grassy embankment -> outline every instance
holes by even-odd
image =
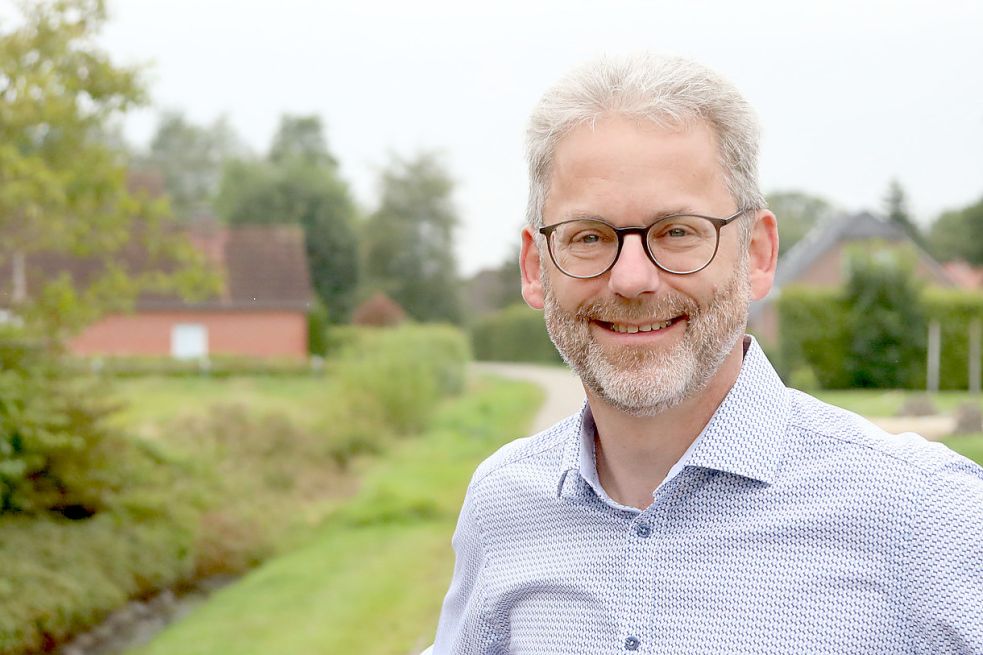
[[[120,381],[119,394],[131,404],[115,421],[126,433],[110,461],[115,480],[121,480],[95,515],[78,521],[43,513],[0,516],[0,655],[39,652],[94,623],[127,600],[217,573],[242,572],[289,547],[353,493],[367,461],[362,455],[384,453],[403,444],[427,425],[443,398],[463,390],[466,348],[461,334],[448,328],[408,328],[361,338],[321,376],[205,380],[175,378]]]
[[[188,618],[168,629],[147,647],[134,651],[134,655],[264,654],[357,653],[364,655],[403,655],[430,642],[454,562],[449,540],[467,482],[477,463],[500,444],[522,433],[541,399],[541,391],[528,385],[483,381],[464,398],[447,405],[423,435],[388,452],[365,479],[357,496],[325,520],[303,546],[263,565],[234,586],[221,591]]]

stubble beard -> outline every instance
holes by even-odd
[[[734,274],[723,286],[718,288],[705,306],[700,306],[694,299],[674,291],[656,301],[631,301],[615,298],[603,299],[584,304],[572,314],[561,308],[552,291],[545,269],[541,278],[545,294],[545,321],[549,336],[565,361],[579,376],[585,386],[614,407],[632,416],[653,416],[675,407],[706,388],[745,331],[749,298],[749,286],[746,259],[737,266]],[[613,323],[643,323],[677,316],[687,316],[684,337],[668,349],[645,346],[628,346],[606,349],[594,339],[590,326],[592,320]]]

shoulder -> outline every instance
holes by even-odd
[[[891,434],[864,418],[852,412],[830,405],[799,391],[790,390],[791,404],[789,423],[791,435],[795,437],[799,448],[809,451],[814,455],[819,451],[826,451],[837,456],[842,466],[868,465],[872,474],[880,470],[890,470],[917,478],[931,478],[956,469],[983,471],[980,467],[940,443],[932,442],[914,433]]]
[[[538,476],[549,477],[554,472],[559,475],[566,447],[579,438],[583,414],[579,412],[569,416],[539,433],[526,437],[517,439],[501,447],[478,466],[471,481],[471,490],[497,484],[513,475]]]

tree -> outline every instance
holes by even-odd
[[[852,336],[847,366],[853,387],[910,388],[918,385],[924,359],[927,323],[920,300],[920,291],[914,275],[911,258],[906,258],[904,251],[884,251],[873,254],[857,252],[851,259],[851,271],[846,287],[846,295],[848,306],[848,332]]]
[[[381,203],[365,224],[362,235],[365,257],[366,286],[375,290],[381,290],[396,301],[414,318],[421,321],[445,321],[458,322],[461,318],[459,287],[454,250],[453,232],[458,220],[451,201],[453,182],[435,155],[431,153],[425,153],[407,160],[394,157],[380,177]]]
[[[157,171],[161,174],[175,215],[183,219],[210,212],[221,181],[223,167],[226,161],[246,154],[246,147],[225,118],[219,118],[209,126],[201,127],[188,122],[180,112],[168,111],[160,116],[156,132],[150,144],[149,151],[140,161],[141,167]]]
[[[930,227],[928,239],[933,256],[942,261],[962,260],[977,266],[983,266],[983,197],[976,202],[961,209],[944,212]]]
[[[314,289],[327,306],[329,319],[337,322],[345,319],[351,313],[358,276],[358,247],[355,223],[356,211],[347,186],[340,177],[335,159],[327,149],[320,122],[316,117],[284,117],[266,160],[237,160],[226,164],[216,204],[219,215],[231,224],[300,224],[304,230],[309,270]]]
[[[913,240],[920,245],[924,245],[924,239],[920,231],[911,218],[906,194],[898,179],[892,179],[889,184],[884,201],[885,213],[889,221],[899,227]]]
[[[194,276],[196,259],[188,244],[168,229],[166,206],[127,190],[126,154],[111,148],[108,127],[114,118],[146,99],[137,69],[115,66],[93,41],[107,17],[103,0],[50,0],[23,4],[24,23],[0,35],[0,265],[23,271],[25,260],[38,253],[54,253],[100,260],[99,272],[83,285],[79,280],[57,279],[30,299],[16,285],[5,305],[15,304],[21,317],[32,323],[32,332],[47,334],[52,343],[87,324],[105,310],[125,308],[141,290],[202,289],[203,278]],[[144,263],[161,265],[136,272],[127,266],[126,250],[141,249]],[[160,274],[167,267],[176,275]]]
[[[782,191],[768,194],[767,201],[769,207],[777,218],[780,245],[780,253],[782,257],[816,225],[821,224],[834,216],[838,210],[824,198],[799,191]]]
[[[284,115],[281,120],[278,130],[274,137],[269,154],[269,160],[274,163],[280,163],[297,160],[316,166],[337,167],[337,161],[329,151],[324,135],[322,122],[318,116],[300,116]]]
[[[115,465],[128,442],[116,438],[102,421],[109,410],[97,390],[87,387],[84,377],[64,366],[59,347],[64,338],[107,310],[124,308],[143,290],[204,289],[190,247],[167,226],[166,205],[128,191],[125,155],[111,147],[107,127],[113,118],[146,98],[137,70],[115,66],[94,44],[94,36],[107,18],[103,0],[45,0],[21,5],[25,20],[11,31],[0,31],[0,264],[5,273],[0,280],[0,303],[15,312],[21,323],[0,324],[0,495],[0,513],[57,510],[69,518],[85,518],[106,505],[120,480]],[[36,256],[86,258],[95,264],[86,280],[59,277],[28,294],[24,282],[25,262]],[[141,257],[140,270],[129,267],[134,251]],[[9,270],[22,282],[7,286]]]

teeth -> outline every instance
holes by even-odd
[[[671,320],[661,322],[637,326],[638,325],[627,325],[612,323],[610,327],[611,330],[621,333],[632,334],[639,332],[647,332],[660,330],[666,328],[671,324]]]

